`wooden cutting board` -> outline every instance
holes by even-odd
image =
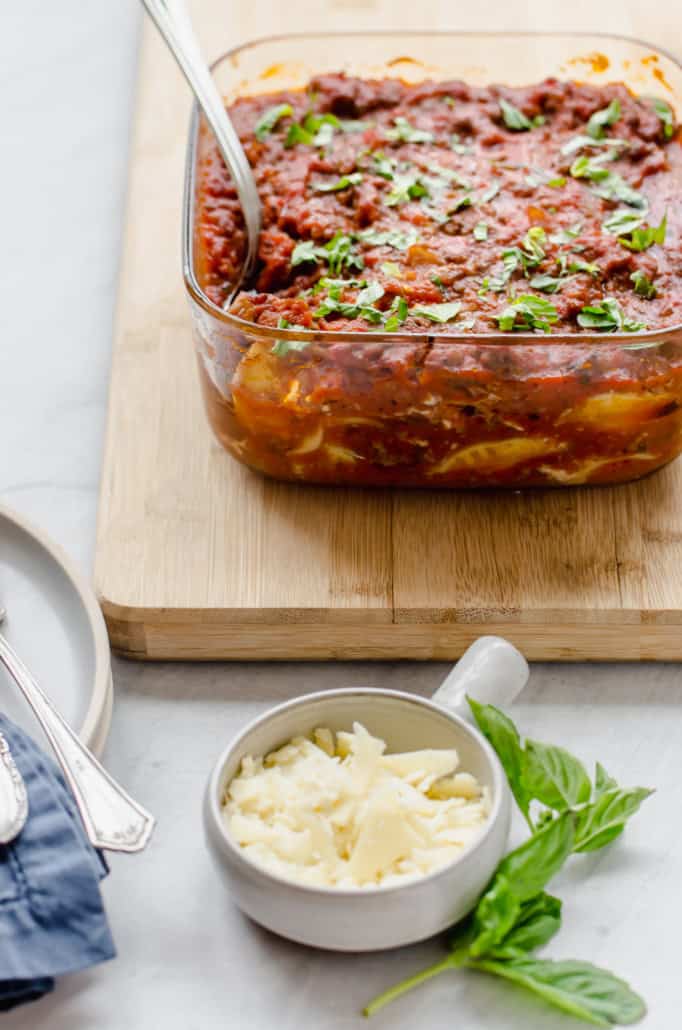
[[[264,480],[235,463],[212,439],[202,409],[180,269],[179,243],[183,164],[190,104],[186,88],[162,44],[147,25],[143,34],[137,112],[132,148],[128,211],[114,347],[108,429],[101,489],[95,581],[114,649],[137,658],[199,659],[455,658],[481,633],[503,633],[533,659],[682,659],[682,461],[631,487],[533,491],[525,494],[363,491],[282,485]],[[592,4],[577,3],[566,13],[542,0],[524,5],[514,24],[502,0],[497,0],[498,19],[486,10],[486,22],[497,27],[608,28],[610,21],[623,33],[639,34],[664,45],[680,22],[673,5],[650,6],[638,13],[636,1],[606,0],[595,15]],[[214,56],[222,45],[289,28],[287,5],[204,0],[192,6],[207,52]],[[298,4],[298,28],[422,27],[413,5],[386,0],[329,0]],[[451,3],[435,3],[439,27],[478,28],[475,12],[453,18]],[[578,24],[583,7],[591,23]]]

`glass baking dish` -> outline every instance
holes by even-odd
[[[197,166],[205,130],[195,112],[191,126],[185,188],[184,271],[206,412],[217,439],[239,462],[276,479],[312,483],[466,488],[546,486],[621,482],[636,479],[666,464],[682,451],[682,325],[633,334],[558,334],[543,338],[535,334],[447,334],[316,332],[266,328],[235,317],[214,304],[199,285],[194,225]],[[241,96],[303,87],[314,74],[337,71],[374,77],[396,76],[411,82],[456,77],[478,86],[496,82],[522,86],[552,76],[599,83],[622,81],[637,93],[663,95],[679,116],[682,112],[682,66],[670,56],[642,42],[613,36],[571,34],[395,33],[296,35],[260,40],[231,51],[214,64],[214,75],[227,103]]]

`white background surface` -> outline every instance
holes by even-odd
[[[4,5],[0,18],[2,245],[0,276],[0,496],[52,534],[88,572],[91,567],[126,169],[139,20],[136,0],[26,0]],[[104,893],[120,956],[112,963],[62,981],[52,996],[3,1018],[7,1030],[139,1030],[209,1030],[238,1026],[247,1030],[344,1030],[365,1025],[358,1010],[373,994],[441,954],[441,942],[371,957],[333,956],[286,944],[251,925],[234,909],[212,873],[202,840],[199,801],[211,761],[234,731],[272,703],[319,687],[364,684],[430,693],[446,672],[442,664],[157,666],[115,662],[116,713],[105,757],[111,769],[160,819],[153,843],[143,856],[115,858]],[[555,886],[565,901],[565,927],[550,949],[553,956],[589,958],[627,976],[650,1003],[645,1030],[672,1030],[679,1025],[678,927],[682,923],[680,793],[682,770],[679,666],[538,666],[515,716],[526,734],[560,742],[591,762],[598,757],[623,783],[655,785],[658,789],[620,843],[598,856],[577,858]],[[554,1014],[521,992],[470,973],[438,979],[375,1018],[372,1026],[433,1030],[558,1030],[579,1024]],[[362,0],[345,0],[350,14],[363,8]]]

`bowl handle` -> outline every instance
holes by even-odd
[[[477,639],[461,657],[432,697],[433,701],[459,716],[472,721],[471,712],[466,700],[467,695],[484,704],[492,704],[503,708],[511,704],[527,683],[529,676],[529,666],[523,655],[508,641],[498,636],[487,635]]]

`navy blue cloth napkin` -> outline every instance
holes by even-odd
[[[30,811],[25,827],[12,843],[0,846],[0,1012],[40,997],[54,988],[54,977],[79,970],[114,957],[115,950],[103,906],[99,884],[108,871],[104,858],[88,841],[72,796],[58,768],[22,730],[0,714],[0,730],[7,740],[16,765],[25,780]]]

